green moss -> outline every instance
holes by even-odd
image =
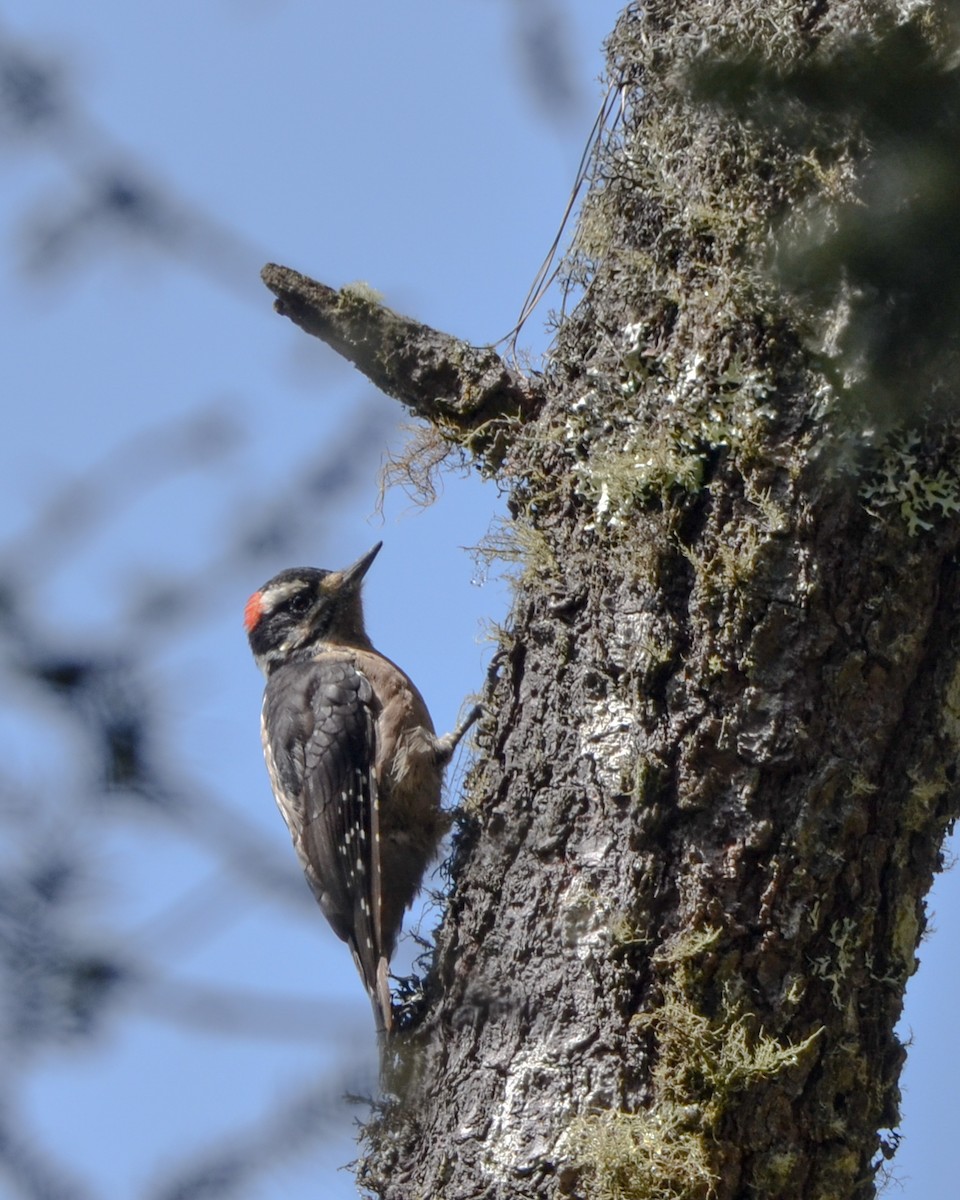
[[[658,1057],[654,1078],[657,1094],[669,1103],[685,1105],[695,1102],[701,1107],[705,1127],[714,1128],[721,1118],[732,1096],[799,1064],[819,1036],[819,1031],[798,1044],[787,1042],[783,1044],[759,1031],[754,1031],[754,1020],[750,1014],[740,1012],[728,1002],[718,1018],[708,1018],[691,1003],[684,983],[674,980],[665,987],[663,1004],[656,1011],[634,1018],[640,1027],[651,1030],[655,1035]]]
[[[800,1043],[780,1042],[757,1029],[755,1019],[725,994],[720,1014],[710,1018],[694,1003],[700,962],[719,945],[721,931],[710,928],[686,934],[655,956],[657,965],[670,971],[659,1008],[634,1018],[635,1025],[653,1035],[656,1057],[652,1080],[655,1102],[641,1112],[604,1111],[577,1117],[564,1138],[564,1149],[591,1183],[585,1194],[598,1200],[705,1200],[713,1194],[718,1176],[714,1154],[719,1124],[732,1100],[755,1086],[800,1065],[818,1039],[819,1030]],[[795,1161],[794,1155],[766,1155],[757,1166],[758,1177],[769,1181],[770,1194],[776,1194],[775,1182],[787,1180]]]
[[[655,762],[645,755],[638,755],[630,761],[624,764],[620,772],[620,794],[631,798],[635,805],[639,806],[647,800],[655,797],[661,780],[662,772]],[[667,646],[657,646],[654,651],[646,651],[649,655],[652,663],[669,661],[672,655]]]
[[[560,442],[570,458],[575,494],[594,508],[594,527],[629,528],[637,512],[647,506],[683,508],[699,495],[715,462],[722,456],[733,457],[742,470],[762,455],[765,432],[774,415],[766,402],[770,382],[756,372],[751,376],[734,363],[718,374],[699,357],[681,378],[670,379],[671,358],[660,359],[646,348],[644,323],[626,324],[620,332],[616,359],[604,370],[593,368],[590,389],[572,404],[560,432]],[[743,486],[764,527],[776,531],[785,527],[785,518],[767,491],[752,488],[746,477]],[[637,419],[632,398],[643,389],[659,395],[659,407],[674,414],[674,420],[654,423]],[[655,368],[657,378],[647,378]]]
[[[904,979],[913,974],[917,967],[916,949],[920,940],[921,926],[921,917],[916,900],[910,897],[905,897],[896,904],[891,943],[892,957],[900,963],[904,972]],[[890,981],[902,987],[903,978]]]
[[[850,791],[853,796],[859,798],[875,794],[879,789],[877,785],[868,779],[860,772],[855,772],[850,779]]]
[[[845,1151],[841,1150],[822,1157],[822,1168],[818,1173],[811,1195],[824,1197],[845,1196],[853,1194],[855,1186],[862,1181],[863,1167],[860,1153],[857,1149],[851,1148]]]

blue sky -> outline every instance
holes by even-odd
[[[269,258],[336,285],[364,279],[393,307],[479,344],[507,333],[556,230],[599,101],[600,44],[621,5],[497,0],[360,6],[242,0],[157,5],[11,1],[0,18],[0,36],[62,69],[66,116],[41,137],[4,135],[0,157],[4,375],[0,563],[15,571],[54,644],[110,647],[133,626],[150,669],[144,690],[161,718],[163,758],[206,827],[261,841],[290,891],[251,888],[234,859],[219,859],[157,812],[80,829],[57,822],[75,735],[42,698],[24,693],[0,705],[0,727],[14,785],[50,810],[49,827],[92,863],[75,915],[150,979],[92,1042],[51,1046],[18,1066],[24,1120],[36,1145],[53,1147],[64,1174],[100,1200],[156,1195],[183,1161],[215,1144],[249,1146],[262,1122],[320,1083],[332,1100],[314,1120],[324,1139],[255,1176],[246,1196],[355,1195],[351,1178],[336,1169],[353,1158],[352,1113],[338,1103],[339,1090],[362,1081],[356,1048],[372,1045],[370,1013],[345,950],[327,930],[301,882],[263,773],[257,732],[260,685],[239,625],[245,596],[277,569],[300,562],[340,567],[382,538],[386,544],[367,582],[369,626],[378,644],[415,676],[441,729],[452,727],[466,695],[480,686],[490,649],[486,624],[505,617],[508,591],[469,555],[501,508],[495,488],[450,476],[438,504],[423,514],[392,493],[383,522],[374,514],[381,443],[403,446],[402,413],[329,352],[273,313],[257,272]],[[960,1052],[949,1004],[960,985],[953,946],[960,907],[956,874],[942,878],[933,902],[939,934],[921,947],[922,971],[911,985],[905,1023],[915,1034],[904,1082],[905,1141],[895,1167],[908,1200],[953,1195],[943,1148],[957,1102]],[[157,185],[152,239],[101,234],[89,196],[120,177]],[[564,89],[530,84],[530,21],[517,13],[543,12],[557,35]],[[203,593],[189,621],[167,623],[136,620],[156,583],[171,577]],[[241,531],[294,496],[298,517],[282,548],[241,555]],[[316,465],[361,454],[358,486],[307,486]],[[547,341],[539,314],[525,328],[525,345],[537,352]],[[202,1004],[207,989],[237,992],[240,1006]],[[197,1028],[194,1013],[206,1006],[219,1029]],[[234,1017],[257,1032],[231,1035]]]

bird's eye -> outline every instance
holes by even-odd
[[[291,614],[299,616],[305,613],[310,607],[310,596],[304,592],[299,592],[290,598],[287,605],[288,610]]]

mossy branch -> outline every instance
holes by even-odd
[[[395,312],[382,304],[374,291],[362,285],[349,285],[338,291],[286,267],[268,263],[260,273],[264,283],[276,295],[275,310],[332,347],[364,373],[379,390],[403,403],[416,415],[461,438],[471,451],[489,453],[489,437],[484,431],[498,425],[501,438],[504,425],[530,420],[543,402],[540,390],[528,379],[508,366],[492,348],[474,346]]]

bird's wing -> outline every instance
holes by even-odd
[[[289,829],[308,882],[333,930],[351,946],[357,965],[377,1009],[378,973],[382,952],[378,791],[373,765],[376,761],[375,704],[372,687],[349,656],[323,655],[315,659],[289,663],[271,673],[264,696],[264,748],[276,800]]]

